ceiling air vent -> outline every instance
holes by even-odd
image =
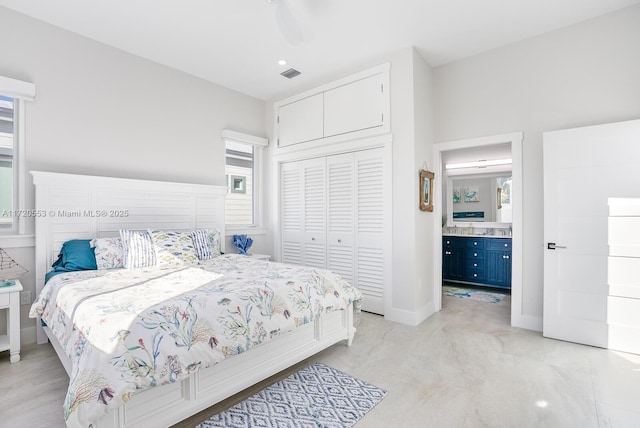
[[[281,75],[289,79],[290,79],[297,76],[301,74],[299,71],[292,68],[289,69],[281,73]]]

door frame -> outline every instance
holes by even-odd
[[[512,223],[512,276],[511,299],[511,325],[517,327],[532,328],[523,316],[522,311],[522,300],[523,294],[522,285],[523,233],[523,187],[522,183],[523,159],[522,152],[523,132],[518,132],[461,140],[438,143],[434,144],[435,180],[437,184],[434,189],[434,213],[436,221],[434,221],[434,232],[433,253],[435,258],[434,281],[434,306],[437,311],[442,310],[442,230],[441,219],[443,214],[444,192],[444,172],[442,164],[442,153],[452,150],[475,147],[487,146],[507,143],[511,143],[512,159],[513,216]]]

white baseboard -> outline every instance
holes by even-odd
[[[511,325],[514,327],[522,328],[530,330],[542,332],[543,328],[543,321],[542,317],[538,317],[526,315],[513,316],[512,313]]]
[[[425,320],[435,312],[432,301],[427,304],[415,311],[411,311],[396,309],[385,309],[385,320],[396,322],[413,326],[417,326]]]
[[[36,344],[36,329],[35,325],[33,326],[21,328],[20,333],[20,339],[21,345],[29,345]]]

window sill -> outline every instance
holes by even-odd
[[[0,234],[0,248],[22,248],[35,247],[35,235],[27,235],[5,234],[7,235]]]

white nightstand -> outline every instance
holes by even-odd
[[[270,259],[270,255],[266,254],[249,253],[251,254],[246,255],[255,259],[267,261],[271,260]]]
[[[18,362],[20,359],[20,293],[23,289],[22,284],[17,279],[14,285],[2,287],[0,287],[0,309],[7,309],[7,335],[0,335],[0,351],[10,350],[10,363]]]

